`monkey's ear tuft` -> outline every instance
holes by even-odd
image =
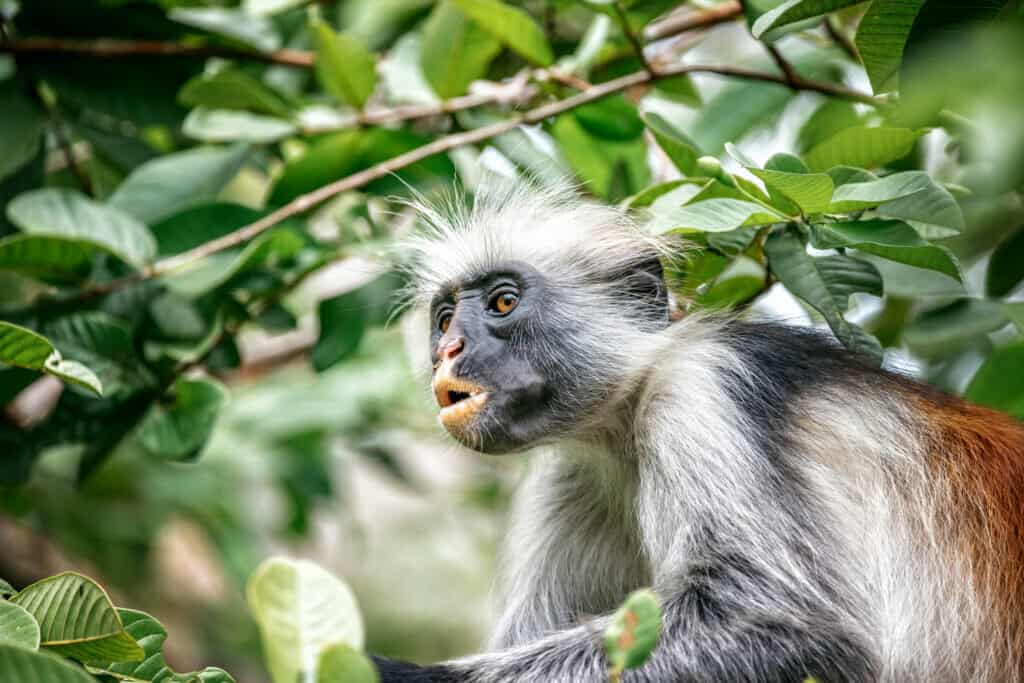
[[[669,324],[669,297],[662,264],[657,254],[651,254],[647,258],[633,263],[628,271],[621,274],[621,284],[623,292],[644,316],[654,323],[664,325]]]

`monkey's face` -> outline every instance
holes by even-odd
[[[528,447],[553,432],[559,421],[566,417],[559,398],[562,389],[551,371],[552,363],[540,355],[553,351],[543,331],[551,322],[551,287],[535,269],[523,264],[508,264],[463,278],[441,289],[431,303],[431,353],[434,370],[432,386],[440,410],[439,418],[443,426],[463,444],[485,453],[503,453]]]

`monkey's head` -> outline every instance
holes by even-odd
[[[412,294],[428,318],[433,390],[443,426],[462,444],[486,453],[506,453],[585,431],[597,421],[601,408],[625,394],[633,363],[644,341],[668,325],[669,307],[657,242],[640,234],[626,215],[616,208],[585,202],[565,186],[538,188],[530,184],[493,181],[468,205],[454,200],[444,207],[418,205],[428,229],[410,241]]]

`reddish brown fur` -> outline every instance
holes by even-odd
[[[950,509],[940,516],[953,527],[952,534],[973,558],[978,591],[999,611],[991,636],[1013,672],[1019,680],[1024,680],[1024,424],[1000,412],[928,390],[918,390],[914,397],[934,430],[930,436],[930,465],[949,482],[951,493]],[[999,633],[998,622],[1005,624],[1005,632]]]

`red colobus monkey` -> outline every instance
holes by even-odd
[[[532,452],[531,472],[518,494],[502,569],[500,614],[486,653],[427,667],[378,658],[384,683],[439,682],[494,683],[585,683],[607,680],[599,635],[611,612],[631,590],[651,584],[664,600],[662,641],[646,665],[623,676],[627,683],[845,681],[1024,683],[1024,428],[1012,419],[878,369],[813,332],[770,323],[694,316],[672,323],[658,244],[638,231],[622,211],[581,201],[566,190],[505,187],[479,194],[473,207],[421,208],[430,230],[412,242],[415,303],[426,312],[434,371],[431,379],[443,425],[457,441],[486,454]]]

